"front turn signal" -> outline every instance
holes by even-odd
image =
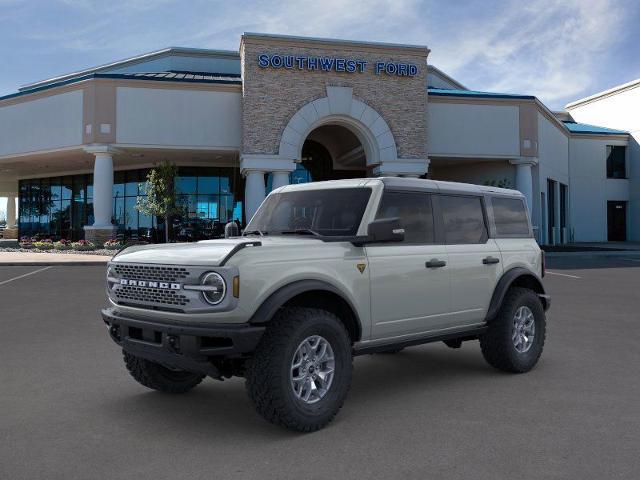
[[[239,282],[239,276],[234,276],[233,279],[232,285],[232,289],[233,297],[238,298],[239,298],[240,283]]]

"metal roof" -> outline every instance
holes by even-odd
[[[140,63],[154,59],[169,56],[173,54],[196,56],[205,56],[227,58],[236,58],[239,60],[239,52],[235,51],[192,48],[178,47],[169,47],[163,49],[112,62],[98,66],[35,82],[21,86],[18,90],[20,91],[29,90],[50,84],[94,73],[98,73]]]
[[[563,121],[564,125],[568,128],[571,133],[579,134],[620,135],[628,135],[629,132],[621,130],[612,129],[604,127],[596,126],[588,124],[580,123],[569,121]]]
[[[241,85],[242,83],[240,75],[228,74],[219,74],[192,72],[181,72],[150,72],[119,74],[109,73],[95,73],[47,84],[40,87],[30,89],[7,95],[0,97],[0,101],[23,96],[50,89],[93,79],[107,78],[108,79],[124,79],[175,82],[215,84],[232,84]]]
[[[428,94],[438,96],[474,97],[479,98],[501,98],[524,99],[532,100],[536,98],[535,96],[518,94],[502,93],[467,90],[448,89],[432,88],[428,88]]]

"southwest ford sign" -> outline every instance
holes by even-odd
[[[403,76],[411,77],[417,74],[417,65],[413,64],[378,61],[369,66],[369,62],[357,59],[349,59],[333,57],[315,57],[273,54],[260,54],[258,57],[258,64],[261,68],[265,68],[314,71],[337,72],[341,72],[353,74],[360,73],[364,73],[367,69],[371,68],[376,75]]]

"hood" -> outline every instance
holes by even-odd
[[[255,242],[261,242],[263,246],[288,246],[297,245],[303,242],[307,245],[311,243],[325,243],[312,238],[295,236],[287,237],[276,236],[272,237],[260,237],[253,236],[214,240],[208,240],[195,243],[181,243],[144,245],[128,247],[112,259],[114,262],[180,265],[195,265],[218,266],[237,247],[241,244]]]

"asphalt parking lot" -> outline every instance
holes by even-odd
[[[253,411],[240,378],[220,383],[210,379],[185,396],[172,396],[151,392],[134,382],[125,371],[120,353],[107,334],[98,313],[104,301],[104,267],[0,267],[0,479],[205,479],[363,478],[584,479],[637,478],[640,467],[640,317],[639,311],[640,259],[573,257],[549,260],[550,273],[544,281],[554,300],[548,316],[547,343],[539,366],[527,375],[507,375],[491,369],[482,359],[477,342],[466,342],[459,351],[437,344],[411,348],[398,354],[357,357],[352,389],[343,410],[328,428],[310,435],[295,434],[266,423]]]

